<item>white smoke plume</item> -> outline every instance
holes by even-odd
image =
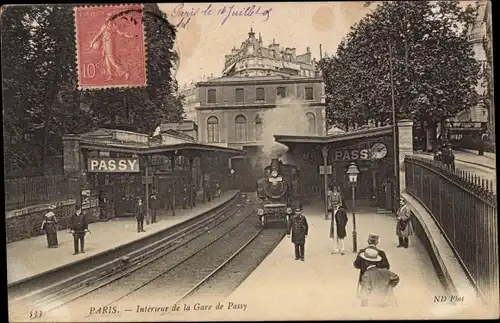
[[[262,127],[263,157],[268,159],[275,158],[280,158],[285,163],[292,163],[291,156],[287,155],[288,147],[275,141],[273,135],[310,135],[309,130],[308,120],[306,116],[307,109],[298,99],[291,97],[277,99],[276,108],[261,113]]]

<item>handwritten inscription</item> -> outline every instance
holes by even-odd
[[[220,18],[220,24],[224,25],[231,19],[239,17],[256,17],[260,16],[263,18],[262,22],[268,21],[273,8],[265,8],[259,5],[253,5],[240,7],[236,5],[217,5],[209,4],[203,7],[186,7],[184,4],[180,4],[175,7],[169,15],[172,18],[180,19],[180,21],[174,23],[177,28],[186,28],[188,25],[192,18],[199,16],[216,16]]]

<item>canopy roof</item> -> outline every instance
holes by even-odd
[[[113,129],[98,129],[98,130],[87,133],[77,135],[71,134],[63,136],[63,140],[66,139],[78,140],[81,148],[104,151],[128,153],[142,155],[168,153],[174,153],[179,151],[200,152],[211,152],[229,155],[227,157],[240,156],[247,154],[244,150],[223,147],[201,143],[182,133],[177,133],[172,130],[162,133],[161,136],[151,137],[145,134]]]
[[[292,146],[300,144],[327,144],[346,141],[359,139],[366,138],[376,137],[388,134],[391,134],[393,130],[393,125],[386,126],[373,128],[330,135],[324,136],[309,136],[287,135],[275,135],[274,137],[276,142],[289,146]]]

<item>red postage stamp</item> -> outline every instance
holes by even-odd
[[[115,6],[88,6],[75,8],[75,19],[76,37],[78,82],[79,89],[97,89],[121,87],[137,87],[146,86],[146,55],[144,41],[142,5],[117,5]]]

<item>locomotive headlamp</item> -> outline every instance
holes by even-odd
[[[276,170],[274,170],[271,172],[271,176],[273,177],[277,177],[278,173]]]
[[[258,209],[258,212],[257,212],[259,216],[263,215],[264,214],[264,210],[262,209]]]
[[[287,208],[286,211],[287,214],[292,214],[292,209],[291,208]]]

